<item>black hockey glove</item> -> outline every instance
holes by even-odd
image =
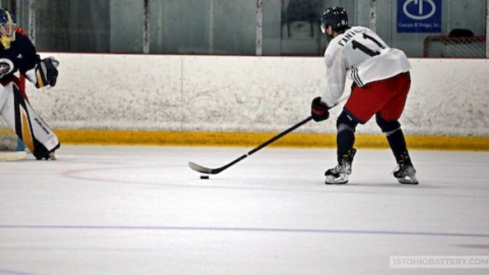
[[[36,66],[35,70],[37,81],[35,85],[37,88],[41,88],[48,85],[54,87],[56,84],[58,73],[57,67],[60,63],[52,57],[41,60]]]
[[[313,99],[311,106],[311,115],[314,121],[318,122],[320,121],[327,120],[329,117],[329,109],[327,105],[321,101],[321,97],[317,97]]]

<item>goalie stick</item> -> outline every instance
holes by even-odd
[[[12,161],[24,159],[27,157],[27,153],[24,151],[12,151],[8,152],[0,152],[0,161]]]
[[[208,168],[200,165],[193,162],[189,162],[188,164],[191,169],[200,173],[206,174],[210,174],[212,175],[217,174],[223,171],[256,152],[291,132],[303,125],[312,120],[312,116],[310,116],[305,119],[270,139],[247,153],[243,155],[231,162],[221,167],[217,168]],[[337,104],[329,108],[330,109],[334,107],[339,103],[346,100],[349,97],[345,97],[340,99]]]

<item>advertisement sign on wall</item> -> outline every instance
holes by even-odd
[[[442,0],[397,0],[397,32],[402,33],[441,33]]]

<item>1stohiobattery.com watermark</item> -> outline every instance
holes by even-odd
[[[489,256],[390,256],[390,268],[489,268]]]

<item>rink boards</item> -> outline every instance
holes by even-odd
[[[45,54],[40,56],[54,56],[61,62],[59,79],[56,88],[37,90],[31,85],[27,85],[31,103],[44,119],[59,135],[63,143],[89,143],[152,144],[243,145],[260,143],[269,136],[280,132],[309,116],[311,99],[321,94],[325,86],[325,73],[323,57],[271,57],[148,55],[60,54]],[[487,79],[489,68],[488,61],[484,59],[411,59],[412,88],[401,121],[405,133],[411,141],[412,146],[423,148],[477,148],[483,150],[488,148],[489,126]],[[332,110],[330,120],[319,123],[311,122],[299,128],[283,142],[283,146],[331,146],[336,128],[335,119],[341,110],[339,106]],[[360,145],[365,139],[365,146],[372,147],[384,146],[386,140],[373,120],[357,128]],[[349,92],[349,82],[345,87],[345,95]]]

